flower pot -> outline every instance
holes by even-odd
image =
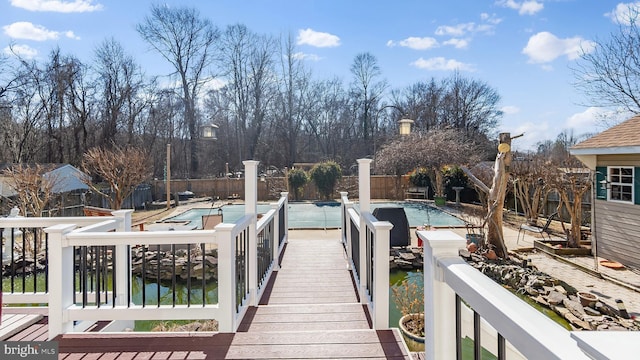
[[[401,317],[399,321],[399,327],[402,334],[406,337],[410,339],[419,343],[425,343],[425,338],[408,330],[405,324],[413,319],[413,318],[420,317],[424,318],[424,314],[412,313],[414,314],[408,314]]]
[[[434,202],[436,206],[444,206],[446,203],[446,197],[444,196],[434,196]]]
[[[587,292],[578,292],[577,294],[579,298],[580,302],[583,307],[593,307],[595,304],[599,299],[597,295]]]

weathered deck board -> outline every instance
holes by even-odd
[[[43,316],[39,314],[18,314],[6,313],[2,315],[2,321],[0,325],[0,340],[4,340],[9,338],[14,335],[20,332],[42,319]]]

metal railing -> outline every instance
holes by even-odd
[[[359,213],[353,208],[353,204],[349,201],[346,193],[341,193],[342,209],[342,237],[355,283],[358,289],[360,301],[367,305],[372,316],[373,325],[375,329],[388,329],[389,293],[389,247],[391,224],[385,221],[379,221],[370,213],[366,211]]]
[[[131,210],[116,211],[112,217],[44,218],[1,218],[0,225],[11,249],[16,245],[14,229],[33,229],[42,233],[43,237],[23,236],[23,247],[37,248],[29,243],[42,238],[45,244],[42,251],[46,266],[42,271],[21,277],[16,274],[2,278],[6,282],[15,283],[3,296],[4,303],[49,304],[49,338],[66,332],[81,331],[97,321],[114,321],[108,330],[115,331],[133,327],[133,320],[190,320],[217,319],[221,332],[235,332],[249,306],[256,305],[277,263],[287,237],[286,221],[287,207],[287,193],[282,198],[257,222],[257,214],[247,214],[233,224],[221,223],[213,230],[138,232],[131,232]],[[37,275],[43,279],[46,286],[34,289],[17,283],[26,282]],[[182,300],[178,299],[176,284],[179,280],[186,286],[186,294]],[[206,289],[216,285],[216,296],[208,296]],[[8,269],[15,268],[15,261],[8,261]],[[202,288],[202,294],[192,290]]]

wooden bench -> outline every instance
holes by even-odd
[[[405,196],[409,198],[418,198],[427,199],[427,195],[428,187],[409,187],[405,192]]]
[[[112,210],[103,208],[88,206],[84,206],[83,211],[85,216],[112,216]]]

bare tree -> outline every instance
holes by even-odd
[[[559,134],[554,144],[552,154],[547,157],[549,160],[546,166],[545,182],[548,182],[550,188],[558,193],[560,200],[558,206],[558,210],[565,209],[570,217],[571,226],[570,229],[565,229],[564,222],[560,222],[564,231],[568,241],[567,247],[579,247],[581,238],[582,214],[582,206],[585,196],[590,192],[592,184],[592,174],[578,159],[571,155],[568,149],[578,142],[578,138],[574,136],[572,132],[564,132]]]
[[[138,97],[143,88],[143,78],[142,73],[132,56],[126,54],[124,49],[120,43],[112,38],[103,41],[95,51],[97,79],[102,107],[101,121],[102,129],[99,145],[107,147],[114,143],[119,130],[123,132],[128,144],[132,144],[136,119],[141,110],[143,101]]]
[[[471,171],[464,167],[462,169],[476,186],[478,190],[484,192],[487,197],[487,213],[482,227],[487,226],[487,241],[498,257],[506,258],[508,254],[504,238],[503,227],[503,210],[509,176],[509,171],[512,160],[512,155],[510,149],[512,138],[509,133],[501,133],[499,136],[499,142],[498,153],[494,162],[493,176],[491,182],[491,187],[489,187],[482,181],[475,176]]]
[[[135,189],[141,183],[150,178],[151,174],[151,161],[148,153],[144,150],[128,146],[124,147],[115,146],[111,149],[95,147],[85,153],[82,166],[84,171],[97,179],[99,183],[94,183],[91,178],[86,179],[86,184],[94,191],[108,200],[111,209],[119,210],[124,201]],[[108,189],[100,185],[105,183]]]
[[[274,136],[282,138],[283,142],[286,147],[285,160],[286,166],[292,166],[298,159],[298,148],[299,138],[305,119],[310,117],[313,106],[318,100],[314,95],[310,73],[296,54],[295,43],[290,34],[282,43],[281,78],[279,82],[279,98],[275,106]]]
[[[548,190],[548,184],[545,183],[545,177],[547,165],[546,158],[536,155],[522,155],[512,162],[510,169],[511,176],[515,191],[514,196],[517,198],[525,215],[526,221],[531,224],[536,225],[538,215],[543,204],[543,200]]]
[[[619,25],[617,32],[611,33],[608,39],[595,40],[595,46],[584,48],[580,60],[573,69],[576,80],[576,86],[588,97],[590,106],[620,109],[636,114],[640,112],[640,29],[638,25],[639,13],[630,8],[625,18],[617,19]]]
[[[358,134],[364,142],[366,154],[371,154],[373,151],[373,142],[369,140],[372,139],[377,129],[377,124],[374,123],[375,110],[384,92],[388,86],[386,80],[381,79],[382,74],[376,57],[370,53],[360,53],[355,57],[350,69],[353,76],[353,82],[351,87],[351,91],[357,102],[356,116],[359,120],[359,129]]]
[[[478,162],[474,144],[466,140],[460,131],[453,129],[446,130],[435,130],[425,133],[415,133],[410,135],[398,137],[384,145],[376,155],[376,169],[380,172],[390,174],[401,175],[419,167],[426,168],[435,191],[436,196],[444,196],[444,179],[443,168],[447,165],[463,165]]]
[[[257,34],[251,31],[245,26],[240,24],[234,24],[225,30],[220,43],[220,66],[228,82],[223,91],[225,95],[229,97],[228,103],[235,116],[234,136],[238,147],[236,152],[237,158],[232,162],[239,166],[243,160],[254,158],[262,131],[266,125],[269,106],[273,100],[272,96],[276,93],[275,72],[273,68],[276,43],[271,37]]]
[[[184,104],[185,118],[187,124],[190,143],[190,169],[193,173],[198,171],[197,143],[198,131],[196,112],[196,99],[207,79],[205,72],[213,60],[213,53],[219,34],[217,29],[207,18],[202,18],[196,9],[183,7],[174,8],[164,5],[152,5],[150,16],[146,17],[143,23],[138,25],[137,29],[142,38],[174,67],[178,75]]]
[[[3,175],[10,179],[9,186],[16,192],[17,200],[16,206],[20,209],[22,214],[40,217],[50,204],[54,195],[54,189],[60,181],[57,177],[47,173],[53,170],[53,166],[49,166],[38,164],[31,165],[19,164],[15,164],[3,170]]]

